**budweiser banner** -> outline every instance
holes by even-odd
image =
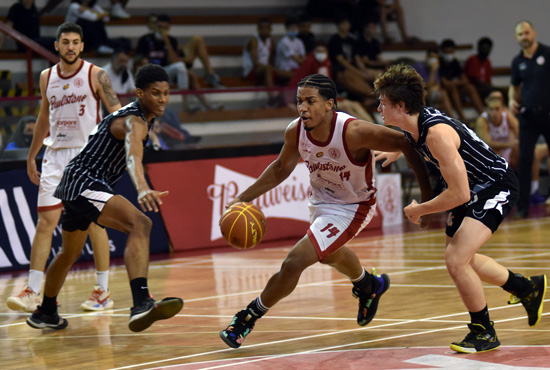
[[[256,180],[264,170],[277,156],[272,154],[254,157],[224,158],[173,162],[153,163],[147,165],[148,173],[153,186],[158,191],[170,191],[161,208],[161,213],[170,238],[175,250],[183,250],[227,246],[221,234],[218,223],[227,203],[232,200]],[[309,172],[304,163],[300,163],[292,174],[282,183],[252,202],[262,210],[266,217],[266,233],[263,241],[290,239],[289,243],[293,243],[306,233],[309,223],[308,204],[309,182]],[[392,205],[383,208],[388,224],[401,223],[401,191],[399,174],[378,175],[379,181],[389,176],[389,181],[387,186],[391,187],[383,198],[388,200]],[[381,228],[382,218],[378,210],[376,215],[367,228]]]

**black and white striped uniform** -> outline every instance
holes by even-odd
[[[450,126],[458,133],[460,140],[458,151],[465,164],[470,190],[470,201],[452,209],[448,216],[446,231],[447,236],[453,237],[465,217],[469,217],[479,221],[489,228],[492,232],[496,231],[499,225],[511,210],[517,201],[519,192],[518,180],[505,159],[498,155],[469,128],[460,121],[449,117],[434,108],[425,107],[418,117],[419,139],[415,142],[410,133],[405,132],[405,136],[410,143],[425,159],[433,164],[439,169],[439,163],[433,156],[426,144],[426,138],[430,127],[439,124],[445,124]]]
[[[475,134],[476,133],[459,120],[449,117],[433,107],[425,107],[419,116],[418,123],[419,137],[416,143],[410,134],[405,131],[405,136],[412,146],[423,156],[425,160],[433,164],[439,169],[439,163],[433,156],[426,144],[426,138],[430,127],[439,124],[446,124],[452,127],[456,131],[460,138],[461,143],[458,151],[464,162],[466,168],[470,189],[471,195],[476,194],[500,180],[505,174],[508,168],[508,164],[505,159],[494,153],[492,149]]]
[[[98,185],[102,188],[106,187],[114,192],[113,187],[122,176],[126,168],[126,158],[125,141],[115,138],[110,131],[111,124],[114,119],[133,115],[140,117],[146,122],[146,119],[138,102],[135,101],[105,117],[89,136],[88,142],[81,150],[69,163],[64,171],[63,177],[53,196],[65,201],[71,201],[76,199],[83,191],[96,188]],[[149,132],[153,125],[154,119],[148,123]],[[143,143],[144,147],[148,139],[148,134]]]

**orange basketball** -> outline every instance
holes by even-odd
[[[257,207],[251,203],[243,202],[233,204],[222,215],[219,222],[221,231],[224,238],[231,246],[240,249],[248,249],[253,247],[260,243],[265,233],[265,218],[263,212]]]

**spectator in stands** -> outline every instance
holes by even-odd
[[[366,108],[377,100],[373,98],[371,82],[376,78],[376,74],[366,71],[362,71],[356,67],[355,62],[356,39],[350,32],[351,25],[349,16],[342,14],[337,17],[336,23],[338,32],[330,37],[328,45],[329,55],[331,59],[333,76],[337,86],[357,98]]]
[[[55,41],[55,37],[40,37],[40,22],[38,12],[34,2],[34,0],[19,0],[9,8],[5,23],[30,39],[36,42],[50,51],[57,54],[54,45]],[[26,46],[16,41],[16,49],[21,52],[26,52]],[[6,38],[6,34],[0,32],[0,49],[2,48]]]
[[[128,0],[110,0],[111,7],[110,14],[111,18],[116,18],[125,19],[130,18],[130,15],[123,9],[127,6]],[[64,0],[48,0],[48,2],[40,12],[40,15],[43,15],[51,11],[59,4]]]
[[[78,24],[82,27],[84,38],[83,40],[88,50],[94,50],[102,54],[112,54],[114,50],[107,35],[105,24],[110,20],[108,12],[104,11],[97,3],[97,0],[72,0],[67,12],[65,21]]]
[[[299,32],[297,19],[293,18],[288,18],[285,22],[286,35],[278,42],[276,51],[275,62],[275,66],[277,70],[277,74],[281,80],[278,82],[281,84],[286,85],[294,73],[305,59],[305,47],[301,39],[297,37]]]
[[[298,24],[299,33],[298,34],[298,38],[300,38],[304,44],[307,55],[312,52],[316,45],[316,38],[315,34],[311,30],[311,19],[308,15],[304,14],[299,17]]]
[[[519,167],[519,121],[506,107],[504,103],[504,97],[501,91],[497,90],[493,90],[486,100],[487,105],[486,109],[478,118],[475,123],[475,130],[478,136],[491,147],[494,151],[505,159],[516,172]],[[535,146],[533,161],[530,200],[530,204],[540,204],[545,202],[545,198],[542,197],[539,192],[539,183],[541,163],[546,158],[548,159],[548,147],[546,143],[540,143]]]
[[[374,20],[380,24],[381,32],[385,43],[388,44],[394,42],[393,38],[389,34],[387,28],[387,21],[396,21],[402,41],[407,43],[411,43],[419,41],[417,38],[408,36],[405,25],[404,14],[403,10],[398,0],[359,0],[356,13],[359,16],[370,21]],[[362,24],[359,24],[357,28],[362,29]]]
[[[466,96],[480,115],[483,111],[483,105],[478,93],[474,86],[468,80],[459,62],[455,56],[456,43],[450,39],[444,39],[440,46],[440,68],[439,72],[441,84],[448,94],[459,119],[464,122],[467,122],[464,112],[461,97]]]
[[[4,150],[7,151],[19,149],[29,148],[31,144],[36,123],[36,116],[24,116],[18,121],[16,129],[7,145]]]
[[[434,106],[443,112],[450,116],[454,116],[452,106],[446,90],[441,85],[439,74],[440,63],[439,60],[439,51],[437,47],[427,49],[425,60],[414,64],[414,67],[426,83],[426,98],[428,105]]]
[[[492,65],[489,56],[494,42],[489,37],[481,37],[477,43],[477,54],[471,55],[466,61],[464,65],[464,71],[468,79],[475,87],[481,99],[486,99],[489,94],[493,89],[492,82]]]
[[[392,62],[382,58],[381,53],[382,53],[380,43],[376,37],[377,27],[377,23],[373,21],[366,22],[358,39],[357,44],[357,48],[355,57],[356,59],[356,64],[362,69],[378,69],[385,70]]]
[[[103,70],[109,75],[113,89],[117,95],[132,94],[136,91],[133,75],[129,67],[129,56],[127,50],[117,49],[112,55],[108,64],[103,67]],[[126,105],[130,102],[130,98],[123,98],[119,97],[122,105]]]

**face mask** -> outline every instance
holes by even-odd
[[[154,34],[155,38],[159,40],[163,40],[163,37],[161,33],[159,32],[155,32]]]
[[[290,37],[297,37],[299,32],[297,31],[287,31],[287,35]]]
[[[454,54],[442,53],[441,56],[445,62],[452,62],[454,58]]]
[[[26,146],[29,147],[30,147],[30,146],[32,142],[33,135],[24,135],[23,138]]]
[[[323,62],[328,58],[328,54],[324,52],[316,52],[315,51],[314,56],[317,61],[322,63]]]
[[[431,59],[430,57],[427,61],[427,63],[430,67],[431,66],[437,63],[438,61],[438,59],[433,57]]]

